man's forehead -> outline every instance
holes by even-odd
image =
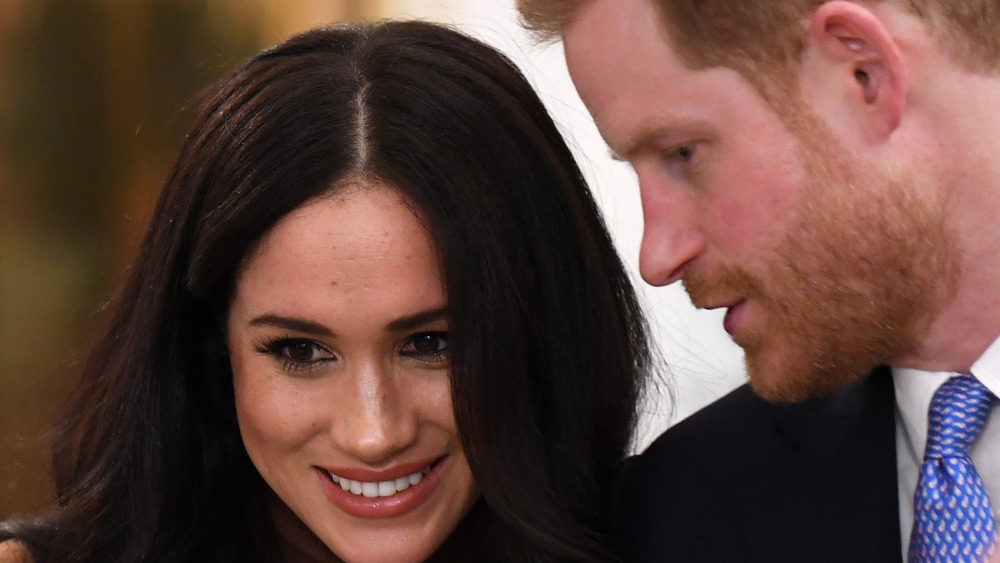
[[[564,28],[562,35],[569,59],[571,51],[588,54],[608,44],[628,44],[627,38],[632,38],[638,31],[637,26],[648,26],[655,23],[648,20],[647,16],[653,9],[643,0],[588,0],[581,3]]]
[[[675,69],[681,67],[678,60],[664,39],[664,33],[658,23],[648,17],[654,12],[645,0],[591,0],[582,5],[580,11],[564,31],[564,48],[569,72],[584,102],[599,123],[604,120],[604,112],[618,113],[612,107],[627,106],[637,99],[651,99],[656,96],[656,91]]]

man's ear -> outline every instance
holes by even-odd
[[[834,0],[823,4],[812,14],[802,72],[804,94],[814,102],[818,109],[826,110],[828,119],[860,126],[863,134],[870,140],[876,141],[888,137],[899,125],[905,104],[908,85],[905,64],[896,42],[879,17],[863,5],[843,0]]]

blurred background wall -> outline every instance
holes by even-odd
[[[452,23],[504,50],[524,69],[573,146],[601,204],[624,258],[634,270],[642,231],[636,182],[627,166],[612,161],[569,81],[560,45],[538,45],[518,26],[512,0],[0,0],[0,519],[37,510],[52,500],[46,432],[60,401],[72,383],[76,365],[105,298],[122,275],[139,242],[159,188],[204,87],[245,58],[295,32],[332,22],[381,17],[416,17]],[[740,352],[721,331],[719,313],[694,312],[680,288],[645,288],[638,276],[664,359],[663,381],[651,394],[636,449],[640,449],[666,427],[739,383],[743,376]]]

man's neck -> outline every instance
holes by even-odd
[[[911,127],[898,147],[908,152],[924,176],[934,180],[943,197],[948,227],[957,248],[957,270],[954,291],[930,323],[926,333],[912,352],[890,362],[894,365],[934,371],[967,371],[1000,333],[1000,141],[1000,114],[994,110],[1000,103],[1000,77],[974,73],[962,68],[940,50],[920,53],[918,64],[910,65],[911,92],[907,103]]]

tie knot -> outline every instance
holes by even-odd
[[[963,374],[951,378],[942,385],[935,394],[930,407],[927,448],[924,458],[937,457],[956,457],[968,454],[968,450],[982,429],[993,405],[998,399],[983,384],[969,374]]]

